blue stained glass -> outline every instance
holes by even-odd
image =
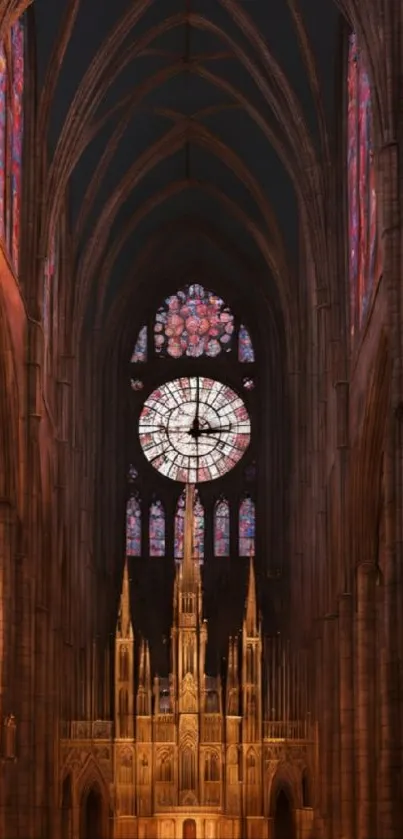
[[[245,326],[241,325],[239,329],[238,344],[238,360],[242,363],[253,363],[255,360],[253,345],[251,340],[249,332]]]
[[[126,554],[129,556],[140,556],[141,552],[141,509],[139,499],[136,497],[131,497],[127,503],[126,526]]]
[[[214,521],[214,550],[215,556],[229,556],[230,540],[230,514],[228,501],[223,499],[217,502],[215,506]]]
[[[149,550],[150,556],[165,556],[165,513],[161,501],[157,500],[152,503],[150,507],[149,530]]]
[[[255,553],[255,505],[251,498],[247,497],[241,502],[239,510],[239,552],[240,556],[249,556]]]
[[[198,494],[196,489],[194,499],[194,555],[202,559],[204,556],[204,523],[205,525],[204,508],[200,501]],[[185,489],[178,500],[175,518],[175,528],[174,532],[175,544],[175,558],[183,558],[184,528],[185,504]]]
[[[147,361],[147,327],[143,326],[139,333],[131,359],[131,362],[138,363]]]

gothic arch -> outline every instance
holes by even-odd
[[[299,807],[301,799],[300,788],[300,777],[295,767],[290,764],[282,763],[278,767],[271,781],[269,793],[269,817],[273,818],[275,814],[277,798],[281,792],[285,793],[289,799],[293,811]]]
[[[82,803],[91,790],[95,790],[99,795],[102,802],[102,811],[103,825],[107,824],[108,819],[110,799],[108,785],[92,755],[90,755],[77,779],[76,788],[77,802],[80,802],[80,808]],[[99,838],[104,839],[104,837]]]
[[[281,785],[277,792],[274,806],[272,832],[273,839],[296,839],[296,833],[295,812],[288,789]]]
[[[85,765],[77,785],[77,800],[79,807],[79,839],[109,839],[109,819],[110,807],[108,786],[93,758],[91,756]]]
[[[71,774],[67,773],[62,780],[61,791],[61,839],[71,839],[72,835],[73,817],[73,809],[74,805],[73,798],[73,787]]]

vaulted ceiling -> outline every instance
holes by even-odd
[[[199,270],[249,289],[251,276],[261,294],[285,307],[295,292],[297,251],[299,237],[298,200],[314,161],[324,160],[333,141],[336,109],[336,73],[340,52],[340,17],[333,0],[171,0],[36,0],[33,4],[37,46],[37,69],[44,130],[47,136],[49,170],[48,185],[49,221],[68,191],[75,264],[74,314],[78,321],[104,324],[117,307],[125,307],[139,283],[152,278],[165,280]]]

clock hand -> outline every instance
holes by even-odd
[[[200,397],[199,396],[199,377],[196,377],[196,411],[195,415],[190,432],[195,438],[198,433],[200,429],[199,412]]]
[[[232,426],[228,426],[226,427],[220,427],[218,428],[216,427],[204,429],[200,429],[199,434],[199,436],[204,435],[210,435],[224,432],[228,432],[232,430]]]

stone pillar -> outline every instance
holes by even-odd
[[[336,649],[335,641],[336,615],[327,615],[323,623],[323,651],[324,707],[323,711],[324,717],[324,739],[323,762],[320,768],[324,781],[324,814],[327,825],[328,839],[337,835],[336,822],[338,818],[339,796],[335,795],[335,789],[338,784],[338,780],[335,776],[334,766],[335,760],[335,739],[334,734],[337,723],[336,718],[336,703],[335,699],[337,692],[337,662],[335,657]]]
[[[345,593],[340,597],[339,606],[339,697],[340,719],[340,795],[341,817],[341,839],[351,839],[354,834],[354,786],[355,782],[354,761],[354,712],[353,689],[353,600],[351,594]]]
[[[15,821],[10,803],[12,799],[12,783],[15,773],[12,763],[8,760],[6,738],[5,721],[9,714],[16,714],[13,692],[13,654],[12,631],[15,614],[14,594],[11,574],[13,565],[12,558],[11,530],[12,506],[5,500],[0,503],[0,836],[12,836],[17,835]]]
[[[356,817],[357,839],[373,839],[376,815],[373,782],[374,736],[374,657],[375,609],[374,588],[375,580],[374,565],[368,561],[358,565],[356,582],[357,586],[356,635],[356,744]]]
[[[378,822],[382,827],[382,836],[386,839],[401,839],[403,826],[401,811],[402,733],[397,723],[403,714],[398,702],[402,702],[402,694],[399,688],[399,663],[402,659],[402,642],[403,638],[401,610],[402,579],[401,574],[403,551],[402,528],[403,495],[402,484],[403,458],[403,436],[394,410],[401,404],[403,375],[402,356],[402,304],[401,300],[402,206],[402,168],[399,164],[400,146],[391,135],[380,151],[379,157],[383,198],[382,204],[383,224],[382,234],[383,252],[383,278],[388,298],[388,322],[387,326],[388,346],[392,359],[391,408],[388,419],[384,460],[385,524],[385,550],[383,560],[384,606],[383,615],[383,638],[384,654],[381,667],[380,702],[380,752],[378,786]],[[399,37],[400,30],[398,18],[401,14],[396,3],[396,26],[393,33],[388,31],[388,43]],[[401,61],[394,69],[397,77],[401,74]],[[392,55],[391,45],[388,53]],[[397,60],[398,53],[393,53]]]

